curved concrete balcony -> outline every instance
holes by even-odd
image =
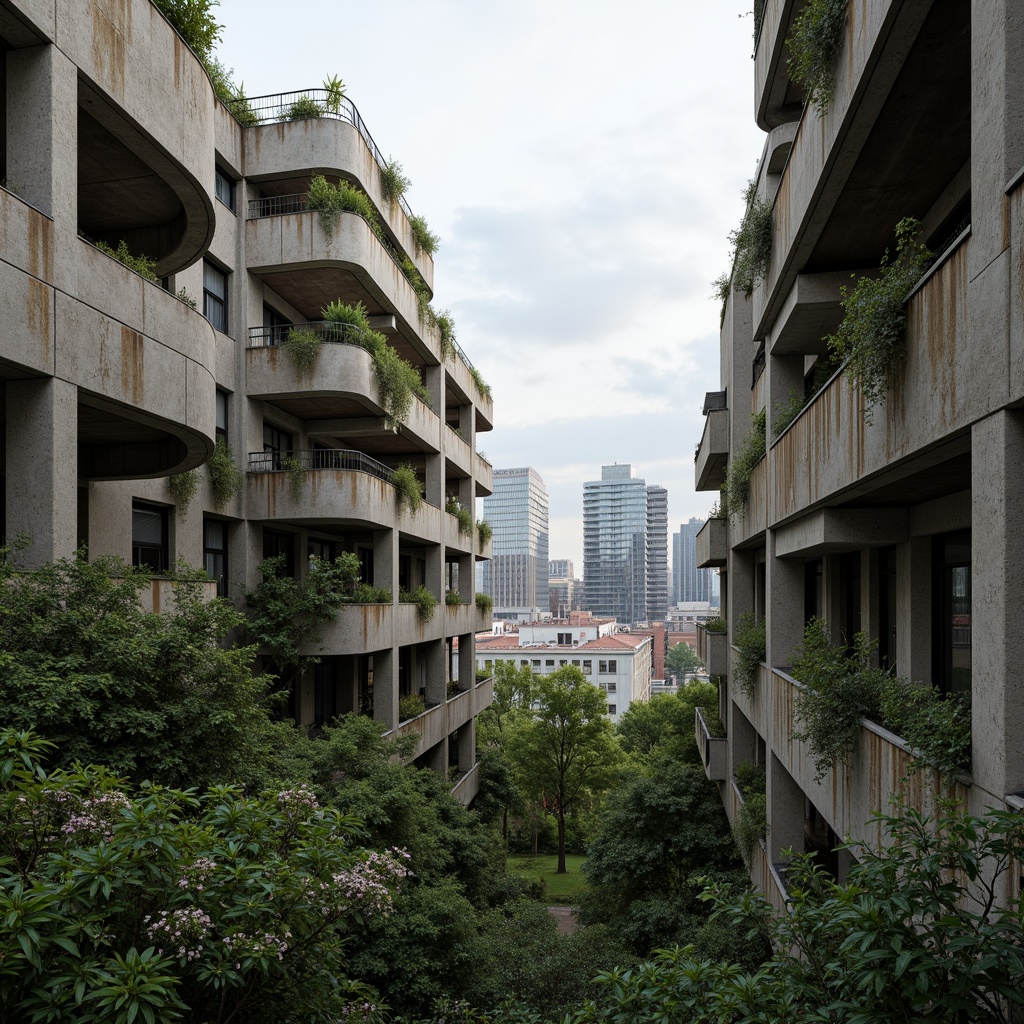
[[[440,638],[443,624],[438,609],[430,622],[424,622],[416,606],[409,603],[387,604],[343,604],[332,620],[323,627],[320,642],[300,652],[307,655],[365,654]]]
[[[211,181],[215,158],[214,131],[216,101],[212,85],[203,66],[150,0],[100,0],[86,5],[73,0],[57,0],[60,48],[78,68],[79,106],[152,174],[144,181],[134,167],[129,191],[120,194],[122,204],[127,194],[144,206],[146,193],[172,197],[180,207],[180,217],[173,218],[175,239],[172,247],[159,255],[156,271],[161,276],[184,268],[199,258],[212,239],[215,225],[213,205],[204,182]],[[111,181],[119,177],[119,162],[115,157],[108,168]],[[107,146],[90,150],[96,157],[111,152]]]
[[[697,653],[707,672],[711,676],[727,676],[729,672],[729,647],[727,634],[723,632],[712,632],[706,629],[703,624],[698,623],[696,629]]]
[[[951,435],[965,430],[973,417],[985,416],[1005,400],[1007,382],[998,367],[1007,365],[1008,353],[998,354],[999,366],[980,366],[968,332],[968,239],[939,264],[914,294],[907,305],[906,357],[896,384],[882,405],[875,407],[868,425],[862,396],[845,371],[832,379],[771,446],[772,524],[779,523],[814,506],[833,499],[855,487],[865,492],[917,473],[919,487],[925,483],[920,474],[961,455],[969,440],[950,440]],[[988,389],[978,387],[979,370],[989,374],[993,385]],[[957,486],[950,478],[950,488],[970,486],[969,478]]]
[[[709,780],[715,782],[722,782],[728,779],[728,740],[724,737],[716,736],[711,733],[700,708],[695,708],[695,739],[705,772]]]
[[[729,453],[729,409],[711,409],[706,415],[704,431],[695,459],[695,489],[699,491],[718,490],[724,485]]]
[[[301,417],[304,399],[316,400],[317,419],[308,423],[311,433],[346,435],[391,434],[391,428],[384,423],[384,409],[379,397],[372,354],[360,345],[358,331],[348,325],[318,322],[271,328],[250,328],[246,357],[246,393],[249,397],[274,402]],[[399,430],[403,435],[412,437],[423,451],[435,453],[440,450],[441,422],[437,414],[415,397]],[[322,342],[313,365],[307,372],[298,370],[282,346],[288,331],[308,330],[321,337]]]
[[[268,279],[274,288],[300,308],[304,308],[303,297],[314,291],[319,306],[352,290],[351,277],[355,278],[370,308],[379,307],[402,318],[409,332],[419,338],[437,362],[441,361],[438,336],[420,327],[418,298],[410,283],[393,256],[361,216],[350,212],[339,213],[331,230],[325,230],[319,214],[305,209],[305,196],[291,196],[262,201],[258,213],[246,221],[247,269]],[[345,294],[345,301],[360,300],[359,294]]]
[[[385,200],[381,190],[381,170],[387,162],[375,143],[355,105],[345,96],[332,103],[326,89],[318,88],[294,92],[247,98],[247,108],[261,120],[257,127],[244,133],[245,164],[248,180],[259,181],[317,173],[340,176],[355,181],[368,196],[398,243],[410,257],[432,291],[434,264],[430,254],[417,251],[410,224],[413,214],[403,196],[396,203]],[[319,112],[317,116],[292,119],[288,116],[294,103],[310,98]]]
[[[728,534],[728,521],[724,519],[708,519],[696,536],[696,564],[698,568],[720,567],[727,565],[729,539]]]
[[[788,52],[786,40],[798,3],[794,0],[755,0],[755,6],[763,2],[764,8],[754,56],[755,61],[754,84],[756,122],[765,132],[781,124],[799,119],[801,110],[801,91],[790,81],[787,68]]]
[[[247,519],[313,524],[327,520],[335,524],[371,528],[391,528],[428,543],[439,543],[442,510],[424,501],[415,513],[398,509],[390,468],[357,451],[313,450],[286,455],[262,452],[250,453],[246,487]]]

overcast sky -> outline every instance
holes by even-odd
[[[754,123],[751,0],[502,0],[222,0],[216,14],[226,28],[218,53],[250,96],[319,86],[327,75],[339,74],[383,153],[399,160],[413,183],[406,199],[443,240],[435,259],[435,308],[452,310],[459,342],[493,389],[495,429],[478,437],[478,447],[497,468],[531,465],[542,475],[550,495],[550,556],[571,558],[582,577],[582,487],[611,462],[631,462],[646,481],[669,489],[669,534],[692,516],[705,516],[715,495],[694,492],[694,447],[701,437],[703,395],[718,388],[718,308],[709,283],[728,267],[728,234],[742,216],[741,190],[756,169],[764,138]]]

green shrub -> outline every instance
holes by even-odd
[[[735,766],[734,775],[738,787],[745,799],[748,794],[764,794],[766,790],[766,772],[764,764],[755,764],[750,761],[741,761]]]
[[[699,706],[704,722],[711,737],[726,737],[726,732],[725,725],[721,719],[719,709],[717,705],[708,704]]]
[[[282,468],[288,473],[290,491],[293,501],[298,502],[302,496],[305,483],[306,471],[301,459],[289,453],[281,461]]]
[[[223,437],[218,437],[214,451],[207,463],[214,507],[220,509],[241,488],[245,476],[236,468],[234,453]]]
[[[734,672],[734,681],[742,693],[749,698],[753,696],[757,683],[759,666],[766,658],[766,634],[764,622],[758,623],[753,614],[748,612],[739,617],[734,629],[733,642],[738,651]]]
[[[739,517],[745,514],[748,496],[750,476],[756,464],[766,455],[766,414],[763,408],[753,416],[751,429],[729,460],[722,495],[731,518]]]
[[[790,54],[787,67],[790,78],[803,87],[805,104],[815,106],[820,116],[824,116],[832,99],[835,82],[837,58],[842,45],[847,6],[847,0],[809,0],[795,20],[787,40]]]
[[[492,395],[490,387],[484,379],[480,371],[475,367],[470,367],[469,371],[479,393],[484,399],[491,399]]]
[[[426,711],[426,706],[424,698],[417,694],[409,694],[399,697],[399,720],[403,722],[414,718]]]
[[[830,352],[841,361],[845,360],[853,378],[858,384],[864,399],[866,421],[870,423],[872,407],[882,401],[894,383],[905,354],[906,297],[927,266],[932,253],[917,239],[920,223],[912,218],[904,218],[895,227],[897,247],[896,258],[890,261],[888,248],[883,256],[878,278],[860,277],[851,289],[841,288],[843,319],[835,334],[826,338]]]
[[[727,632],[728,627],[725,619],[720,617],[707,619],[703,624],[705,632],[719,634]]]
[[[440,242],[439,237],[430,230],[425,219],[421,216],[415,215],[409,221],[417,256],[423,253],[433,255],[438,249]]]
[[[353,592],[352,599],[353,603],[378,604],[391,604],[393,599],[393,593],[390,588],[379,587],[363,582],[359,582]]]
[[[493,610],[493,600],[490,595],[478,592],[475,599],[476,606],[481,613],[488,614]],[[488,673],[485,673],[485,679]]]
[[[469,509],[463,508],[456,498],[449,498],[446,503],[446,511],[451,515],[455,516],[458,522],[458,531],[460,535],[467,535],[472,533],[473,529],[473,519],[472,514]]]
[[[287,334],[282,342],[281,347],[299,375],[303,375],[309,372],[315,364],[322,342],[320,335],[314,330],[307,328],[292,328]]]
[[[720,309],[720,322],[724,317],[728,300],[731,293],[731,279],[730,275],[723,273],[712,282],[713,291],[712,296],[718,301]]]
[[[345,303],[338,299],[322,309],[321,314],[326,325],[334,323],[347,325],[366,333],[371,332],[371,328],[366,308],[359,300],[354,305]]]
[[[389,203],[396,203],[411,186],[411,180],[402,173],[403,169],[401,164],[393,158],[389,158],[388,162],[379,171],[381,192],[385,201]]]
[[[905,679],[889,676],[882,689],[881,704],[883,724],[905,741],[914,757],[910,770],[912,774],[924,767],[931,767],[951,777],[970,768],[972,735],[970,698],[964,694],[943,695],[933,686],[911,683]]]
[[[400,590],[399,599],[401,603],[413,603],[417,605],[420,615],[424,622],[428,622],[432,619],[439,600],[422,584],[411,591]]]
[[[376,210],[366,194],[350,183],[344,180],[335,185],[328,181],[322,174],[312,175],[307,195],[307,208],[318,213],[324,231],[328,233],[333,231],[338,215],[343,212],[351,212],[363,217],[378,238],[382,237],[383,233]]]
[[[283,115],[285,120],[296,120],[322,117],[324,110],[314,98],[304,95],[291,104]]]
[[[757,181],[751,180],[745,189],[744,198],[746,204],[744,216],[739,228],[730,233],[729,240],[733,247],[733,269],[732,278],[737,289],[742,290],[748,299],[758,283],[766,278],[770,262],[773,221],[772,203],[757,197]]]
[[[418,371],[387,343],[386,337],[378,332],[370,331],[366,336],[366,346],[373,356],[374,376],[380,402],[386,421],[394,430],[408,415],[413,398],[417,397],[429,405],[430,395],[424,386]]]
[[[807,403],[803,392],[792,388],[785,402],[775,404],[772,429],[773,438],[778,438],[783,432],[796,418],[803,409]]]
[[[479,539],[481,546],[491,541],[493,534],[492,526],[485,520],[482,519],[477,521],[476,525]]]
[[[461,606],[462,602],[458,590],[451,589],[447,589],[445,596],[445,604],[450,607]]]
[[[159,283],[159,278],[155,272],[155,261],[147,259],[144,255],[134,256],[129,250],[125,240],[121,239],[116,250],[103,241],[96,241],[96,247],[101,251],[117,260],[129,269],[152,282]]]
[[[392,471],[391,482],[395,489],[396,495],[396,504],[400,513],[404,506],[412,515],[418,510],[423,500],[423,487],[413,467],[408,464],[403,464]]]
[[[324,80],[322,84],[327,94],[325,101],[325,108],[327,112],[338,114],[341,106],[341,102],[345,95],[346,87],[340,76],[332,75],[331,77]]]
[[[217,6],[219,0],[154,0],[155,6],[159,9],[204,65],[211,60],[214,48],[221,39],[223,26],[216,22],[212,14],[212,7]]]
[[[732,823],[733,836],[746,866],[750,868],[752,855],[756,844],[766,836],[767,828],[767,806],[765,793],[754,793],[748,795]]]
[[[453,318],[449,310],[444,310],[439,313],[433,314],[433,321],[438,330],[440,339],[440,349],[442,360],[450,358],[455,353],[455,328]]]
[[[197,301],[188,293],[184,287],[182,287],[177,294],[177,298],[194,310],[197,310]]]
[[[196,493],[198,484],[198,475],[195,469],[173,475],[168,480],[168,489],[175,500],[177,513],[182,521],[186,520],[189,506]]]

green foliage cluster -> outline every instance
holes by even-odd
[[[718,301],[720,308],[720,319],[724,318],[726,307],[731,291],[731,277],[724,273],[712,281],[712,297]]]
[[[384,237],[376,210],[371,201],[362,190],[343,179],[336,184],[331,184],[321,173],[311,176],[307,197],[307,208],[318,213],[322,227],[326,233],[332,233],[339,214],[343,212],[350,212],[361,216],[367,223],[378,238]]]
[[[302,96],[293,102],[282,115],[285,120],[301,120],[321,117],[325,111],[323,107],[314,99],[308,96]]]
[[[352,593],[352,602],[366,604],[391,604],[393,599],[393,591],[389,588],[376,586],[360,581],[355,587]]]
[[[719,616],[707,619],[702,625],[705,631],[709,633],[714,633],[718,634],[727,632],[728,628],[726,620]]]
[[[836,333],[825,339],[832,354],[840,361],[846,361],[850,373],[859,386],[864,399],[866,420],[870,422],[872,406],[882,402],[894,383],[905,354],[906,300],[908,293],[923,273],[932,254],[918,239],[920,223],[912,218],[904,218],[895,227],[897,247],[896,256],[890,261],[888,248],[883,256],[878,278],[860,277],[851,289],[841,288],[843,319]]]
[[[763,764],[756,764],[750,761],[741,761],[735,766],[734,775],[737,786],[744,797],[750,794],[766,793],[766,771]]]
[[[491,388],[486,382],[478,368],[474,367],[469,367],[470,373],[478,392],[483,398],[488,399],[492,398]]]
[[[468,535],[473,532],[474,524],[473,518],[471,510],[463,507],[459,502],[457,498],[451,497],[446,500],[446,511],[457,519],[458,523],[458,531],[460,535]]]
[[[346,937],[353,927],[389,913],[407,869],[404,854],[371,852],[356,845],[356,821],[319,804],[311,789],[300,785],[250,798],[225,785],[200,795],[150,785],[134,793],[108,769],[75,767],[47,773],[39,763],[49,745],[30,733],[0,733],[0,907],[5,926],[0,1014],[5,1019],[99,1021],[122,1024],[176,1020],[222,1022],[238,1018],[268,1024],[299,1014],[306,1019],[336,1018],[376,996],[368,987],[353,980],[347,971]]]
[[[445,595],[445,602],[447,606],[461,606],[462,602],[458,590],[448,589]]]
[[[288,331],[282,342],[281,347],[299,375],[307,374],[315,364],[322,342],[320,334],[310,328],[296,328]]]
[[[478,592],[475,597],[476,608],[482,613],[489,615],[493,608],[493,600],[489,594]]]
[[[115,259],[134,272],[151,282],[158,283],[159,279],[155,272],[155,262],[142,255],[134,256],[130,251],[125,240],[121,238],[116,250],[102,240],[95,242],[96,248]]]
[[[197,491],[198,485],[198,473],[195,469],[172,475],[168,479],[168,489],[171,495],[175,500],[177,513],[183,522],[187,519],[188,508]]]
[[[223,27],[215,21],[211,9],[218,5],[218,0],[153,0],[155,6],[159,9],[204,65],[210,61],[216,44],[220,41]]]
[[[215,508],[219,509],[236,494],[244,481],[244,476],[236,467],[234,452],[224,437],[218,437],[214,451],[207,462],[212,497]]]
[[[192,309],[197,311],[197,302],[187,291],[183,286],[177,294],[176,297]]]
[[[773,408],[773,415],[772,432],[773,438],[778,438],[784,431],[796,418],[806,405],[807,401],[803,392],[796,389],[791,389],[787,398],[784,402],[775,404]]]
[[[433,322],[439,332],[441,358],[445,360],[453,356],[455,351],[455,329],[454,320],[449,310],[444,310],[436,313],[431,310]]]
[[[402,165],[393,158],[389,158],[385,166],[379,169],[380,186],[384,200],[389,203],[396,203],[412,185],[410,179],[404,175]]]
[[[479,542],[481,546],[490,542],[493,536],[493,530],[489,523],[482,519],[477,521],[476,525]]]
[[[748,299],[758,284],[766,278],[770,261],[773,224],[773,208],[771,203],[758,197],[756,180],[751,180],[744,191],[745,211],[739,228],[730,233],[729,240],[733,250],[732,268],[732,279],[737,289],[742,290]],[[720,297],[724,288],[720,277],[714,284]]]
[[[969,767],[971,746],[971,721],[969,703],[961,696],[942,697],[932,686],[914,685],[870,664],[876,646],[865,633],[855,634],[850,645],[831,643],[825,622],[813,618],[805,628],[804,641],[793,662],[793,676],[804,685],[797,695],[794,712],[800,727],[793,732],[794,738],[809,742],[819,780],[834,766],[847,763],[856,744],[862,717],[882,723],[906,739],[918,766],[926,764],[950,776]]]
[[[439,247],[440,241],[439,237],[429,229],[427,222],[422,216],[414,215],[409,221],[417,256],[423,253],[433,255]]]
[[[433,618],[438,602],[436,596],[425,586],[421,584],[411,591],[400,589],[399,596],[399,601],[403,603],[412,603],[417,605],[420,616],[424,622],[428,622]]]
[[[688,643],[679,643],[669,648],[665,660],[666,667],[672,672],[681,678],[700,671],[703,665],[696,651]]]
[[[754,467],[766,455],[766,411],[762,409],[753,416],[750,430],[729,460],[725,481],[722,491],[722,497],[732,519],[745,514],[749,489],[749,480]]]
[[[288,454],[281,459],[281,467],[288,474],[290,494],[294,502],[298,502],[303,494],[306,476],[306,468],[301,458],[293,454]]]
[[[251,127],[260,123],[260,117],[252,107],[244,92],[244,84],[240,83],[236,86],[233,79],[233,70],[226,67],[220,60],[211,57],[203,62],[217,97],[242,127]]]
[[[794,21],[787,42],[790,54],[787,67],[790,78],[803,87],[805,104],[815,106],[820,116],[824,116],[832,99],[835,83],[837,58],[842,45],[848,0],[809,0]]]
[[[403,722],[416,717],[426,711],[426,706],[424,698],[418,694],[408,694],[400,696],[398,708],[399,720]]]
[[[411,464],[403,464],[392,471],[391,482],[395,490],[396,504],[400,512],[403,507],[411,514],[415,514],[423,502],[423,486]]]
[[[99,762],[137,782],[150,778],[172,786],[205,785],[230,779],[245,782],[253,776],[255,752],[267,741],[263,680],[253,679],[248,667],[255,652],[251,647],[220,646],[245,620],[230,604],[221,600],[204,601],[206,574],[179,568],[174,578],[174,614],[144,613],[140,599],[151,583],[148,573],[113,559],[84,560],[84,556],[48,564],[31,572],[21,572],[10,551],[0,551],[0,699],[6,727],[35,730],[57,746],[50,762],[59,767]]]
[[[345,82],[336,74],[324,79],[322,84],[327,94],[325,100],[325,107],[328,112],[336,114],[340,112],[341,102],[345,95],[346,89]]]
[[[749,698],[753,696],[757,683],[759,666],[766,658],[766,632],[764,622],[757,622],[753,614],[749,612],[739,617],[734,628],[732,641],[738,651],[734,668],[734,681],[742,693]]]
[[[767,835],[767,811],[766,794],[754,792],[746,796],[732,824],[732,833],[745,865],[750,868],[752,855],[756,844]]]

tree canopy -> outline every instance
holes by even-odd
[[[699,671],[703,665],[696,651],[688,643],[679,643],[669,648],[665,659],[666,667],[678,676],[683,678],[687,675]]]

